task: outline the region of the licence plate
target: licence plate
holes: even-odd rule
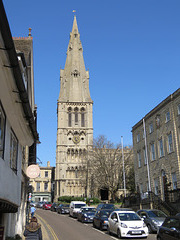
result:
[[[132,231],[132,234],[141,234],[141,231]]]

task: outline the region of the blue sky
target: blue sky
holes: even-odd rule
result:
[[[120,143],[122,135],[123,137],[124,145],[132,145],[132,127],[146,114],[164,99],[180,87],[180,0],[174,0],[98,0],[85,1],[81,0],[55,0],[51,1],[43,0],[33,0],[29,1],[19,0],[4,0],[4,5],[13,37],[28,37],[28,28],[32,27],[34,58],[35,101],[38,108],[38,129],[41,143],[38,147],[37,157],[43,162],[44,167],[49,160],[55,167],[57,122],[57,101],[60,89],[60,68],[64,68],[66,57],[66,52],[69,41],[69,35],[72,29],[73,19],[72,11],[76,10],[77,21],[84,52],[85,67],[90,71],[90,93],[94,102],[93,109],[93,116],[94,138],[102,134],[115,143]]]

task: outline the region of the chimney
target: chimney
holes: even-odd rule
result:
[[[50,167],[50,161],[47,161],[47,167]]]

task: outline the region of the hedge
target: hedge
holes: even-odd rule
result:
[[[79,197],[65,196],[61,196],[63,197],[59,197],[58,200],[60,202],[65,202],[70,203],[72,201],[86,201],[84,202],[89,203],[96,204],[101,202],[101,200],[97,198],[89,198]]]

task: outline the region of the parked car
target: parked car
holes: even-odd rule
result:
[[[79,212],[81,207],[86,206],[86,203],[81,201],[73,201],[70,203],[69,216],[71,216],[75,218],[77,217],[77,212]]]
[[[115,210],[115,208],[114,204],[108,204],[102,203],[98,205],[96,209],[98,210],[105,209],[111,209]]]
[[[171,217],[167,217],[162,225],[162,226],[159,227],[157,235],[157,240],[173,240],[180,239],[180,217],[178,216],[169,216]]]
[[[120,210],[116,211],[113,211],[110,215],[108,219],[108,229],[107,229],[109,234],[113,233],[117,235],[119,239],[120,238],[125,238],[123,237],[130,238],[136,238],[134,237],[143,238],[147,238],[148,234],[148,229],[142,218],[136,213],[133,211],[127,211]]]
[[[141,209],[143,210],[138,210],[137,212],[140,217],[144,219],[144,221],[146,224],[148,228],[149,233],[157,232],[159,227],[161,226],[167,216],[165,213],[159,210],[155,209]]]
[[[54,212],[56,212],[57,206],[58,208],[58,203],[53,203],[51,206],[50,210]]]
[[[180,213],[178,213],[175,215],[180,217]]]
[[[37,206],[37,202],[31,201],[30,204],[30,206],[36,207]]]
[[[50,202],[44,202],[43,207],[42,205],[42,209],[46,210],[50,210],[51,208],[52,203]]]
[[[83,223],[85,222],[89,223],[91,222],[92,224],[93,220],[94,216],[95,216],[96,208],[92,207],[82,207],[78,213],[77,214],[77,220],[83,222]]]
[[[93,219],[93,227],[98,228],[101,230],[106,230],[108,225],[108,218],[111,212],[113,212],[113,209],[104,209],[100,210],[97,210]]]
[[[43,207],[44,201],[41,201],[37,203],[37,208],[42,208]]]
[[[69,212],[69,204],[60,204],[56,209],[57,213],[64,214],[68,214]]]

